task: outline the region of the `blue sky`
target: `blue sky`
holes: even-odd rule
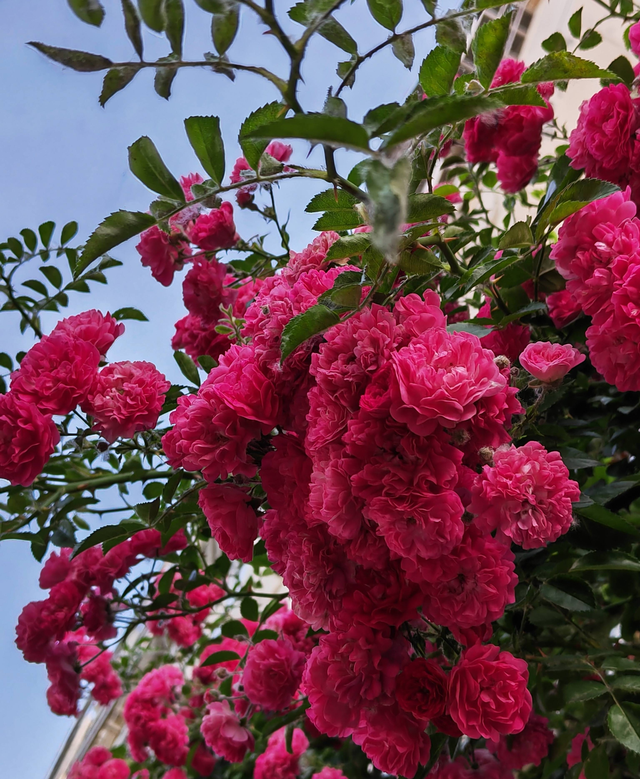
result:
[[[153,92],[151,71],[141,73],[127,89],[113,97],[104,110],[98,106],[101,74],[79,74],[54,64],[24,44],[31,40],[101,53],[118,62],[134,58],[122,26],[119,3],[106,1],[107,17],[101,30],[84,25],[71,14],[64,0],[1,0],[0,51],[0,104],[3,108],[0,136],[3,206],[0,215],[0,240],[51,219],[61,226],[74,219],[80,224],[79,240],[84,239],[107,214],[116,209],[145,210],[153,197],[127,170],[127,146],[143,134],[151,136],[175,176],[200,169],[184,133],[183,118],[192,115],[221,115],[229,172],[239,151],[235,138],[242,120],[254,109],[278,97],[274,88],[251,74],[239,74],[234,85],[225,76],[193,70],[178,73],[169,103]],[[3,776],[44,779],[73,721],[50,714],[45,701],[46,679],[44,667],[26,664],[13,644],[15,623],[24,604],[43,595],[37,584],[39,569],[26,544],[7,542],[0,544],[0,578],[3,596],[0,600],[0,724]],[[174,381],[179,378],[169,347],[175,321],[184,316],[179,279],[168,290],[151,279],[131,243],[112,252],[125,266],[109,272],[109,286],[94,285],[91,296],[76,295],[71,301],[70,314],[93,307],[103,310],[135,305],[146,313],[149,323],[131,322],[110,353],[110,359],[150,359]],[[416,83],[416,71],[434,41],[430,30],[416,40],[416,67],[409,74],[387,49],[363,67],[355,89],[345,94],[351,118],[358,120],[371,106],[403,99]],[[305,70],[301,101],[307,110],[321,110],[327,88],[338,83],[333,66],[346,55],[320,38],[312,44]],[[293,213],[289,226],[293,248],[300,250],[311,240],[314,218],[301,208],[319,188],[317,182],[284,183],[276,197],[281,214]],[[285,64],[276,42],[245,15],[230,55],[237,61],[267,63],[271,69],[282,72]],[[385,39],[385,32],[372,21],[362,0],[342,10],[339,17],[365,49]],[[209,16],[188,0],[185,58],[200,59],[203,51],[210,51]],[[19,338],[13,316],[3,313],[0,322],[0,352],[27,348],[30,342]],[[264,231],[264,222],[254,214],[236,213],[236,223],[243,238]],[[420,0],[406,0],[402,30],[426,19]],[[165,41],[145,31],[146,60],[168,54]],[[293,158],[304,164],[309,146],[299,143]],[[279,0],[275,7],[287,8],[294,3]],[[45,319],[45,333],[56,322]]]

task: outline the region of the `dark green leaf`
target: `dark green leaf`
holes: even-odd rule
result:
[[[200,663],[198,667],[203,667],[215,665],[217,664],[234,660],[240,660],[240,656],[235,652],[228,650],[221,650],[213,653]]]
[[[103,56],[81,51],[51,46],[43,43],[31,41],[28,44],[54,61],[80,72],[93,72],[108,69],[113,64],[111,60]]]
[[[562,80],[592,78],[611,78],[612,74],[608,71],[599,68],[596,64],[565,51],[551,53],[536,62],[525,70],[521,78],[521,83],[537,83]]]
[[[78,222],[73,221],[66,224],[63,228],[61,234],[61,245],[65,245],[77,234],[78,228]]]
[[[233,620],[222,625],[221,630],[222,635],[229,638],[243,637],[248,638],[248,633],[247,628],[239,621]]]
[[[530,105],[544,107],[547,105],[539,93],[536,87],[532,85],[510,85],[490,91],[490,94],[499,99],[503,105]]]
[[[43,283],[38,280],[33,279],[23,282],[23,286],[28,288],[36,292],[44,297],[48,297],[48,291],[46,287]]]
[[[454,81],[460,67],[461,53],[443,45],[438,45],[428,54],[421,66],[419,76],[420,85],[428,97],[437,97],[449,94]]]
[[[353,55],[357,55],[357,43],[343,26],[331,16],[326,21],[322,23],[318,31],[321,36],[342,50]]]
[[[262,126],[271,124],[284,114],[286,110],[282,103],[276,102],[272,102],[256,110],[247,117],[241,126],[238,139],[245,157],[252,169],[257,170],[260,158],[268,144],[268,140],[259,140],[249,137],[253,131],[257,130]]]
[[[493,328],[471,322],[462,322],[456,323],[447,326],[447,332],[461,332],[468,333],[477,337],[480,338],[488,334],[492,331]]]
[[[164,0],[138,0],[138,7],[140,15],[143,21],[148,27],[156,32],[162,32],[164,29],[164,23],[163,6]]]
[[[101,25],[105,15],[104,8],[98,0],[68,0],[68,5],[76,16],[84,22],[98,27]]]
[[[640,753],[640,708],[637,704],[624,703],[622,704],[616,704],[609,710],[608,719],[608,725],[612,734],[621,744],[637,753]]]
[[[359,233],[352,235],[348,235],[341,238],[332,245],[328,251],[326,261],[338,260],[361,255],[370,244],[371,239],[370,234],[364,233]],[[343,273],[338,279],[345,274]]]
[[[110,525],[102,527],[95,531],[74,548],[73,557],[75,557],[86,549],[90,548],[102,543],[116,540],[123,541],[129,538],[137,532],[141,530],[147,529],[147,525],[141,522],[133,520],[126,520],[117,525]]]
[[[601,181],[597,179],[583,179],[575,181],[553,196],[534,221],[536,241],[540,239],[549,225],[556,225],[572,214],[578,211],[588,203],[609,196],[620,189],[609,182]]]
[[[640,692],[640,676],[626,675],[628,676],[621,676],[614,679],[610,684],[617,689],[621,689],[630,692]],[[636,669],[640,671],[640,668]]]
[[[455,209],[454,205],[445,198],[438,195],[422,193],[418,193],[410,196],[408,202],[408,208],[406,218],[406,222],[411,223],[422,222],[431,220],[443,215],[450,215],[454,213]]]
[[[566,703],[570,703],[581,702],[593,699],[607,693],[607,688],[602,682],[592,681],[575,681],[564,686],[563,691],[564,699]]]
[[[183,352],[178,351],[174,351],[174,358],[182,374],[194,385],[199,386],[201,382],[197,367],[195,363],[188,355]]]
[[[601,463],[599,461],[589,457],[584,453],[577,449],[569,447],[565,447],[560,450],[565,465],[571,470],[594,467],[598,467]]]
[[[125,22],[125,28],[127,35],[140,59],[143,57],[143,44],[142,40],[140,18],[132,0],[122,0],[122,6]]]
[[[329,189],[315,195],[307,205],[305,211],[311,213],[325,211],[347,211],[351,212],[358,201],[354,196],[341,189]]]
[[[333,211],[326,213],[317,220],[313,227],[314,230],[321,231],[326,231],[330,230],[341,231],[353,229],[362,225],[362,221],[355,210],[349,211]]]
[[[138,212],[121,211],[113,213],[104,220],[92,234],[86,243],[76,266],[74,274],[76,278],[96,259],[120,244],[156,224],[155,218],[149,214]]]
[[[299,138],[336,147],[344,147],[362,151],[369,151],[369,137],[363,126],[349,120],[324,114],[311,114],[297,115],[287,119],[282,119],[255,129],[246,134],[251,139],[259,138],[271,140],[275,138]]]
[[[224,55],[234,41],[237,33],[239,22],[239,6],[237,2],[226,3],[226,7],[223,13],[215,13],[212,17],[211,30],[212,38],[215,48],[219,55]]]
[[[606,752],[606,748],[604,744],[600,744],[590,751],[588,756],[583,765],[583,773],[587,779],[608,779],[609,775],[609,760]]]
[[[338,323],[340,319],[336,313],[323,305],[315,305],[290,320],[283,330],[281,342],[281,360],[283,361],[301,344],[313,336]]]
[[[50,244],[53,233],[55,229],[55,223],[52,221],[48,221],[41,224],[38,229],[39,236],[43,246],[48,248]]]
[[[6,353],[0,351],[0,366],[10,371],[13,369],[13,362],[11,357]]]
[[[412,68],[415,56],[415,48],[412,36],[410,35],[401,35],[392,42],[392,50],[397,59],[409,70]]]
[[[245,619],[252,621],[258,621],[259,613],[258,605],[254,598],[244,597],[241,600],[241,604],[240,608],[241,614]]]
[[[38,239],[36,235],[32,230],[26,228],[22,230],[21,229],[20,233],[22,237],[27,248],[32,252],[36,250],[38,243]]]
[[[112,317],[118,321],[127,320],[149,321],[148,319],[139,309],[132,307],[124,307],[113,312]]]
[[[571,34],[576,39],[580,38],[582,25],[582,14],[583,8],[581,7],[571,16],[568,23],[568,27]]]
[[[110,98],[115,94],[120,91],[128,85],[139,71],[139,67],[131,66],[133,67],[114,68],[110,69],[104,77],[102,89],[99,99],[99,104],[103,107]]]
[[[597,31],[592,29],[593,30],[588,31],[582,39],[578,47],[583,50],[587,50],[595,47],[599,45],[602,41],[602,36]]]
[[[606,570],[631,571],[636,572],[640,571],[640,561],[630,555],[623,552],[614,551],[612,552],[591,552],[578,559],[571,567],[571,571]]]
[[[496,99],[480,95],[476,96],[466,96],[451,96],[427,99],[422,102],[413,116],[392,134],[386,145],[390,147],[404,141],[424,134],[438,127],[459,122],[488,111],[499,109],[502,105]]]
[[[635,72],[628,58],[622,55],[612,61],[608,67],[608,70],[617,75],[630,88],[631,88],[635,79]]]
[[[135,505],[135,510],[138,516],[146,523],[152,523],[156,518],[158,514],[160,506],[160,502],[159,498],[152,501],[139,503]]]
[[[388,30],[393,31],[402,18],[403,10],[403,5],[402,0],[367,0],[368,7],[373,17],[377,22]]]
[[[503,56],[508,36],[513,13],[513,11],[480,26],[477,31],[471,46],[478,79],[485,88],[489,87],[498,66]]]
[[[54,287],[60,289],[62,285],[63,279],[62,275],[59,269],[52,265],[48,265],[40,267],[40,271]]]
[[[182,52],[184,29],[184,7],[183,0],[164,0],[163,11],[163,27],[173,51],[178,57],[182,57]]]
[[[542,42],[541,46],[545,51],[550,52],[565,51],[567,48],[566,40],[562,34],[558,32],[555,32]]]
[[[217,184],[221,184],[225,171],[225,162],[224,147],[220,129],[220,122],[218,117],[211,116],[207,117],[196,116],[185,119],[185,128],[191,145],[204,169]]]
[[[577,577],[566,575],[558,575],[541,586],[540,593],[544,599],[570,611],[587,611],[595,608],[595,601],[593,593],[588,583]]]
[[[164,163],[153,142],[147,136],[143,136],[129,147],[129,165],[132,172],[143,184],[153,191],[183,203],[185,202],[185,196],[180,184],[171,173]]]
[[[265,629],[256,632],[252,637],[252,643],[256,644],[264,640],[270,639],[275,641],[279,637],[277,632],[273,630]]]
[[[164,99],[168,100],[171,94],[172,85],[177,73],[178,68],[169,66],[156,67],[154,78],[154,88],[157,94]],[[161,58],[156,62],[160,63],[169,63],[178,61],[178,57],[174,54],[170,54],[169,56]]]
[[[465,54],[467,47],[467,35],[458,19],[448,19],[446,18],[436,25],[436,42],[446,46],[461,54]]]
[[[525,247],[533,245],[534,239],[530,226],[525,222],[516,222],[503,236],[498,245],[500,250]]]

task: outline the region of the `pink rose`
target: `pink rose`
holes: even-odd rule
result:
[[[0,479],[6,479],[13,485],[29,486],[43,470],[60,439],[59,433],[50,415],[45,415],[29,400],[23,400],[13,392],[0,396]]]
[[[94,346],[102,356],[106,355],[113,343],[125,330],[125,325],[116,321],[108,312],[105,316],[93,308],[78,315],[68,317],[59,321],[50,335],[63,334],[76,339],[85,341]]]
[[[205,742],[215,753],[232,763],[241,763],[247,751],[253,750],[254,739],[250,731],[241,725],[236,714],[231,710],[228,700],[214,702],[208,705],[201,726],[201,732]]]
[[[517,734],[523,730],[529,718],[532,702],[531,695],[527,689],[528,669],[526,661],[516,658],[508,652],[501,652],[497,645],[475,645],[463,651],[458,662],[451,671],[449,689],[448,712],[463,733],[471,738],[482,738],[498,740],[501,735]]]
[[[83,409],[96,419],[94,427],[110,444],[118,438],[131,438],[138,432],[153,429],[156,425],[164,400],[165,395],[171,385],[152,363],[142,361],[132,362],[125,361],[108,365],[101,370],[92,389],[83,405]]]
[[[550,294],[546,299],[548,310],[554,325],[557,329],[562,329],[575,320],[581,313],[581,306],[567,289]]]
[[[631,49],[636,56],[640,57],[640,22],[637,22],[629,28],[629,41]]]
[[[490,750],[495,753],[499,761],[506,769],[519,770],[525,766],[531,764],[538,766],[547,755],[550,747],[554,740],[554,732],[549,728],[547,719],[532,712],[526,727],[518,734],[507,737],[503,736],[497,741],[489,741],[487,745]]]
[[[228,276],[225,266],[217,262],[215,258],[210,261],[202,257],[197,257],[183,280],[183,297],[184,303],[189,313],[208,320],[218,320],[220,316],[220,304],[227,305],[233,301],[234,295],[224,287],[227,281],[231,282],[235,279]]]
[[[269,711],[279,711],[289,706],[300,684],[306,660],[305,655],[297,650],[285,639],[265,639],[249,650],[243,676],[244,691],[251,702]]]
[[[286,732],[284,727],[269,736],[266,752],[258,756],[255,764],[254,779],[296,779],[300,772],[299,759],[308,747],[309,743],[307,738],[301,729],[294,728],[291,746],[292,752],[288,751],[286,745]]]
[[[583,362],[587,358],[571,345],[540,341],[527,345],[520,357],[520,364],[535,378],[547,384],[558,382],[572,369]]]
[[[213,252],[223,249],[231,248],[239,238],[237,234],[233,218],[233,205],[228,202],[223,202],[220,207],[198,217],[189,230],[189,239],[202,250]]]
[[[212,484],[200,491],[198,499],[213,535],[223,552],[233,559],[240,559],[248,563],[253,557],[253,545],[258,534],[258,519],[254,510],[248,504],[251,498],[245,491],[237,486]]]
[[[176,270],[181,270],[184,264],[185,259],[191,255],[191,249],[183,234],[179,232],[167,233],[155,225],[141,234],[141,239],[136,248],[141,257],[141,262],[143,266],[151,268],[152,276],[164,286],[169,286],[172,282]]]
[[[589,734],[591,728],[587,727],[584,731],[576,735],[571,742],[571,747],[567,757],[567,764],[569,768],[582,762],[582,750],[584,742],[587,742],[589,753],[593,748],[594,746]],[[581,772],[580,779],[584,779],[584,772]]]

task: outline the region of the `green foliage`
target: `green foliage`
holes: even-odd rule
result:
[[[493,21],[480,26],[472,43],[471,48],[476,69],[477,77],[480,82],[485,88],[489,87],[499,64],[503,56],[513,16],[513,12],[502,15]]]
[[[318,304],[291,319],[283,331],[281,342],[281,357],[283,361],[300,345],[312,336],[321,332],[339,321],[339,316],[324,305]]]
[[[185,201],[184,193],[180,184],[167,168],[155,146],[149,137],[143,136],[129,147],[129,166],[132,173],[150,189],[161,195],[181,202]]]
[[[220,129],[220,122],[218,117],[200,117],[195,116],[185,119],[185,128],[191,145],[204,169],[219,186],[224,179],[225,165],[224,147]]]
[[[268,144],[268,140],[257,139],[253,137],[253,133],[263,127],[273,124],[278,118],[286,113],[286,109],[280,102],[272,102],[258,109],[248,116],[240,128],[239,137],[239,142],[245,157],[252,168],[257,171],[259,161]]]
[[[449,94],[460,65],[461,53],[443,45],[437,45],[426,57],[421,67],[419,77],[420,83],[427,97],[436,97]]]

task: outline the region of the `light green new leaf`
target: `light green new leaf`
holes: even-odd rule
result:
[[[592,62],[565,51],[550,53],[530,66],[523,74],[521,78],[521,83],[540,83],[550,81],[591,78],[616,78],[615,74],[601,68]]]
[[[513,13],[513,11],[494,20],[482,25],[478,29],[471,46],[478,79],[485,88],[489,87],[499,64],[503,56],[508,36]]]
[[[449,94],[454,81],[459,69],[461,58],[461,53],[443,45],[438,45],[428,54],[421,66],[419,76],[420,85],[428,97],[437,97]]]

